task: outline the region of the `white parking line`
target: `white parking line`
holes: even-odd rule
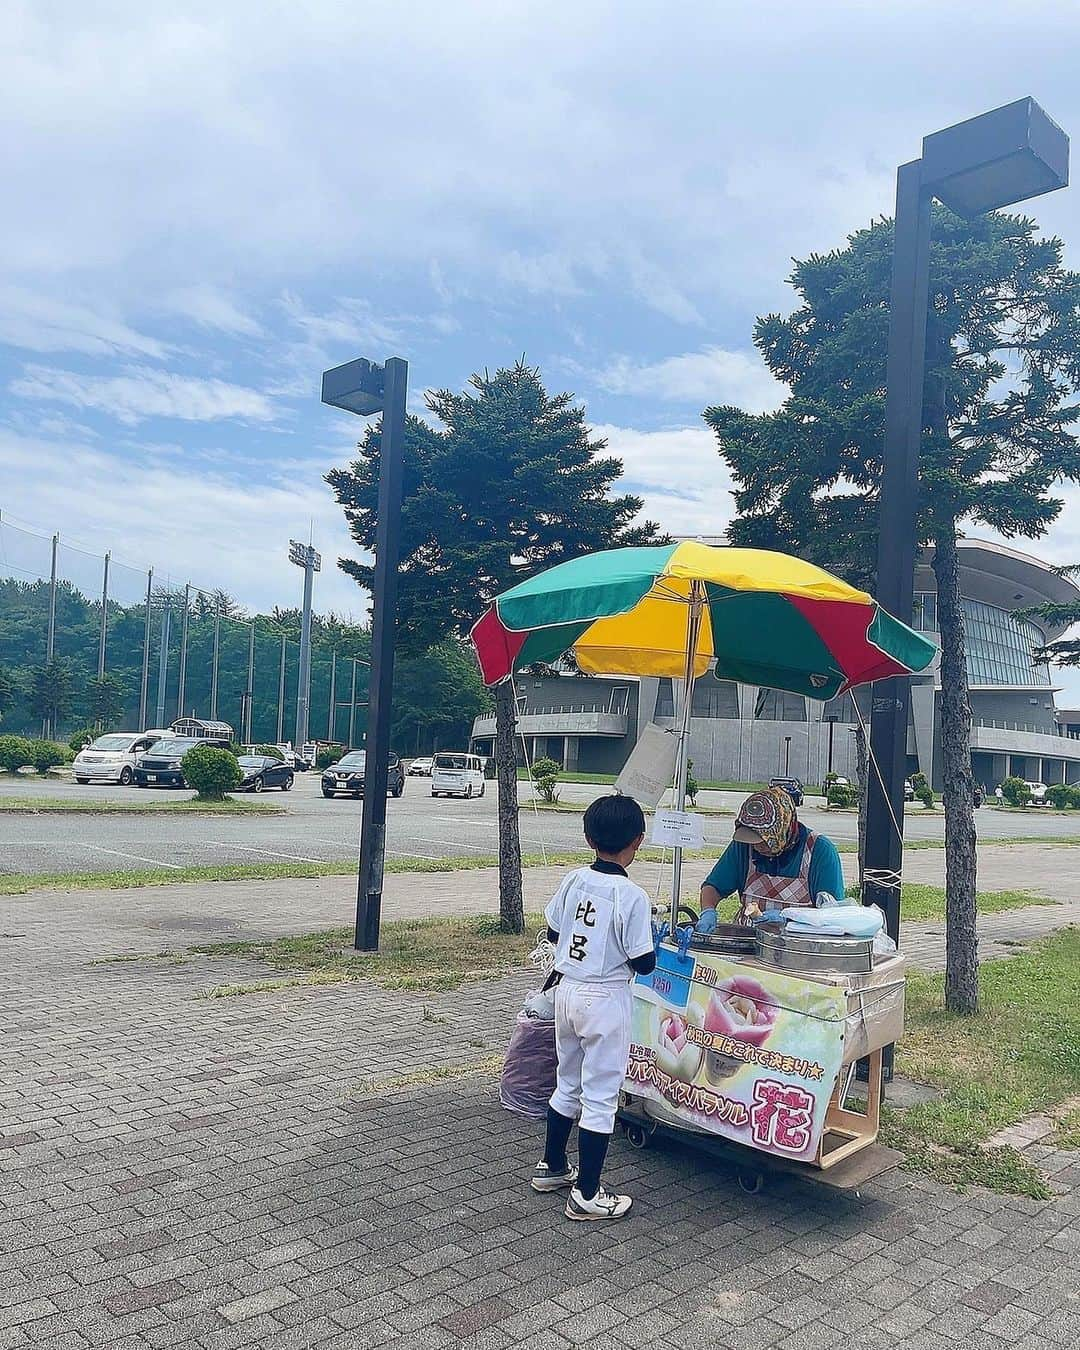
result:
[[[442,861],[441,857],[434,855],[406,852],[391,850],[386,850],[387,856],[414,858],[432,861]],[[349,846],[349,841],[343,841],[339,839],[331,839],[308,835],[309,842],[320,842],[340,849]]]
[[[265,855],[271,857],[316,864],[326,862],[326,859],[317,859],[302,855],[298,855],[271,850],[218,841],[208,841],[214,846],[226,849],[234,849],[246,852]]]
[[[484,853],[489,853],[493,850],[491,845],[485,846],[470,844],[460,840],[451,841],[428,836],[414,835],[416,836],[405,835],[405,839],[416,839],[427,844],[435,843],[454,848],[465,848]]]
[[[91,844],[84,843],[79,846],[85,848],[119,857],[125,858],[175,870],[183,870],[183,866],[161,860],[128,853]]]

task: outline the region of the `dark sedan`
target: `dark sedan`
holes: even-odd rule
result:
[[[157,741],[139,758],[134,769],[134,783],[140,787],[157,786],[186,787],[181,765],[186,752],[199,744],[225,745],[229,744],[218,739],[167,736]]]
[[[357,798],[363,796],[365,779],[366,751],[349,752],[323,772],[321,782],[322,796],[329,798],[339,794],[351,795]],[[398,799],[403,795],[405,783],[405,772],[399,756],[391,752],[389,759],[387,789],[389,794]]]
[[[265,755],[246,755],[238,757],[238,763],[244,777],[235,791],[249,791],[260,792],[269,788],[278,788],[283,791],[289,791],[293,787],[294,769],[284,761]]]

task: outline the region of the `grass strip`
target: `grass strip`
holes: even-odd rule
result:
[[[109,890],[180,884],[264,880],[299,879],[352,875],[356,869],[355,858],[316,862],[285,862],[192,866],[175,869],[152,868],[83,872],[57,872],[0,874],[0,896],[29,894],[44,890]],[[464,857],[452,856],[441,859],[407,858],[387,858],[384,869],[388,873],[443,873],[494,868],[499,864],[495,854]],[[583,849],[523,855],[523,866],[576,866],[591,860],[592,855]],[[1025,892],[991,892],[989,904],[998,910],[1017,907],[1022,904],[1053,904],[1053,900]],[[1080,838],[1020,838],[989,841],[1002,846],[1033,844],[1074,848],[1080,844]],[[924,900],[914,901],[918,908],[909,913],[905,909],[905,919],[940,918],[944,916],[943,892],[938,888],[923,888],[942,895],[941,902],[926,909]],[[714,860],[719,851],[715,848],[684,851],[684,860]],[[656,863],[670,861],[655,849],[642,849],[639,859]],[[942,841],[925,840],[908,843],[908,849],[943,848]],[[840,853],[854,853],[858,846],[852,841],[837,844]],[[1022,900],[1002,901],[992,898],[1000,895],[1022,896]],[[991,911],[979,897],[983,913]]]
[[[438,991],[455,989],[469,981],[495,978],[522,969],[543,924],[541,915],[527,916],[525,935],[505,933],[496,916],[465,917],[455,916],[392,921],[381,926],[379,953],[358,953],[352,948],[353,929],[341,928],[270,940],[222,942],[190,948],[192,955],[256,960],[282,972],[295,972],[284,979],[212,987],[203,997],[219,997],[268,991],[299,985],[369,979],[388,989]]]
[[[908,1154],[908,1166],[952,1185],[976,1184],[1042,1199],[1050,1198],[1051,1192],[1033,1162],[1012,1148],[982,1148],[987,1138],[1033,1113],[1049,1111],[1080,1090],[1080,929],[1071,927],[1038,942],[1012,958],[985,963],[980,969],[980,1010],[970,1018],[944,1010],[943,976],[912,971],[908,974],[906,1032],[897,1049],[896,1069],[903,1076],[941,1088],[941,1098],[903,1110],[884,1110],[882,1139]],[[1065,1136],[1072,1139],[1079,1120],[1064,1125]]]
[[[0,896],[28,894],[43,890],[79,890],[135,888],[204,882],[208,883],[257,880],[304,879],[355,874],[357,866],[355,857],[321,862],[297,862],[197,865],[175,869],[151,868],[108,871],[0,874]],[[450,856],[439,859],[415,858],[386,858],[385,873],[446,873],[498,868],[497,855],[474,856]],[[584,849],[523,855],[523,867],[551,866],[568,867],[590,862],[594,855]],[[716,859],[716,850],[684,850],[684,860]],[[642,861],[665,862],[659,849],[643,849],[638,856]]]
[[[182,814],[211,816],[252,814],[269,815],[281,815],[286,813],[284,807],[261,800],[244,801],[229,799],[219,802],[202,802],[192,799],[162,802],[101,800],[95,801],[76,799],[21,797],[0,797],[0,814],[65,814],[124,815]]]

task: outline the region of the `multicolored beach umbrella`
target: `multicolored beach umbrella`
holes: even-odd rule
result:
[[[580,669],[586,673],[684,677],[688,661],[688,632],[698,627],[693,674],[702,675],[714,658],[716,677],[793,692],[824,701],[868,681],[923,671],[937,652],[932,643],[882,610],[870,596],[806,561],[771,551],[711,546],[689,540],[666,545],[608,550],[560,564],[500,594],[471,632],[486,684],[494,685],[536,661],[551,662],[571,650]],[[687,623],[694,597],[701,601],[700,625]]]

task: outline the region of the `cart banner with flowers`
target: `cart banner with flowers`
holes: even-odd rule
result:
[[[625,1088],[628,1095],[652,1102],[657,1120],[723,1136],[735,1142],[800,1161],[812,1161],[817,1154],[829,1103],[842,1062],[847,996],[843,988],[709,953],[689,952],[684,956],[665,944],[660,947],[656,971],[635,981],[631,1046]]]

